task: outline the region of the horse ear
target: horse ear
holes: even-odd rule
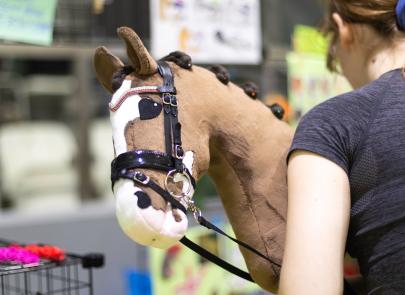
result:
[[[103,46],[97,48],[94,55],[93,60],[93,64],[96,74],[98,81],[103,85],[105,89],[111,93],[113,93],[112,82],[112,78],[114,73],[124,66],[123,62],[119,58],[115,56]]]
[[[128,56],[136,73],[140,75],[151,75],[156,73],[158,68],[156,61],[152,57],[146,48],[137,34],[131,29],[127,27],[120,27],[117,31],[118,34],[125,42]]]

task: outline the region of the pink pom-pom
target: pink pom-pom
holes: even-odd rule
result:
[[[38,263],[40,261],[40,257],[36,254],[30,252],[22,248],[12,246],[8,247],[0,247],[0,263],[3,262],[10,262],[24,264]]]

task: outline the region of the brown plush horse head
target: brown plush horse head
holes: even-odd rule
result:
[[[260,102],[249,98],[242,89],[231,83],[224,85],[208,70],[195,66],[188,70],[180,67],[173,63],[169,63],[174,76],[174,83],[177,90],[178,108],[178,118],[182,125],[181,133],[184,152],[183,164],[196,180],[207,170],[216,184],[228,216],[237,237],[281,263],[284,242],[286,203],[286,174],[285,155],[291,140],[291,131],[286,124],[278,120],[267,107]],[[142,94],[131,92],[134,87],[144,87],[159,86],[164,82],[159,74],[157,62],[153,59],[136,34],[130,28],[119,28],[118,35],[125,41],[130,67],[124,65],[122,61],[103,47],[97,49],[94,58],[94,64],[98,79],[110,93],[114,93],[110,105],[114,148],[116,157],[130,150],[142,150],[165,151],[164,123],[161,96],[153,94]],[[123,231],[133,240],[143,245],[161,248],[167,248],[184,236],[188,225],[186,216],[181,210],[175,209],[153,190],[140,186],[128,179],[120,179],[115,183],[113,188],[116,199],[117,218]],[[249,270],[254,280],[267,290],[275,290],[280,269],[267,261],[257,257],[251,253],[241,249]],[[155,183],[163,187],[167,174],[159,171],[143,170]],[[188,184],[182,179],[178,179],[180,190],[184,190]]]

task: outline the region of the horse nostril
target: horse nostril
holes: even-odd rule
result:
[[[181,222],[182,220],[182,219],[181,215],[180,215],[178,210],[176,209],[175,209],[171,212],[173,212],[173,216],[176,222]]]
[[[134,194],[137,196],[138,200],[137,199],[137,204],[139,208],[144,209],[149,208],[147,207],[151,206],[151,201],[150,197],[144,192],[142,191],[138,191]]]

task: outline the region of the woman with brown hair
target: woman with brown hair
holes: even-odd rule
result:
[[[288,183],[289,189],[286,245],[280,283],[280,294],[341,294],[343,290],[343,259],[346,251],[358,259],[368,294],[405,294],[405,74],[405,0],[330,0],[327,27],[332,36],[328,59],[329,68],[336,71],[336,61],[355,90],[328,100],[316,107],[304,116],[297,129],[288,158]]]

